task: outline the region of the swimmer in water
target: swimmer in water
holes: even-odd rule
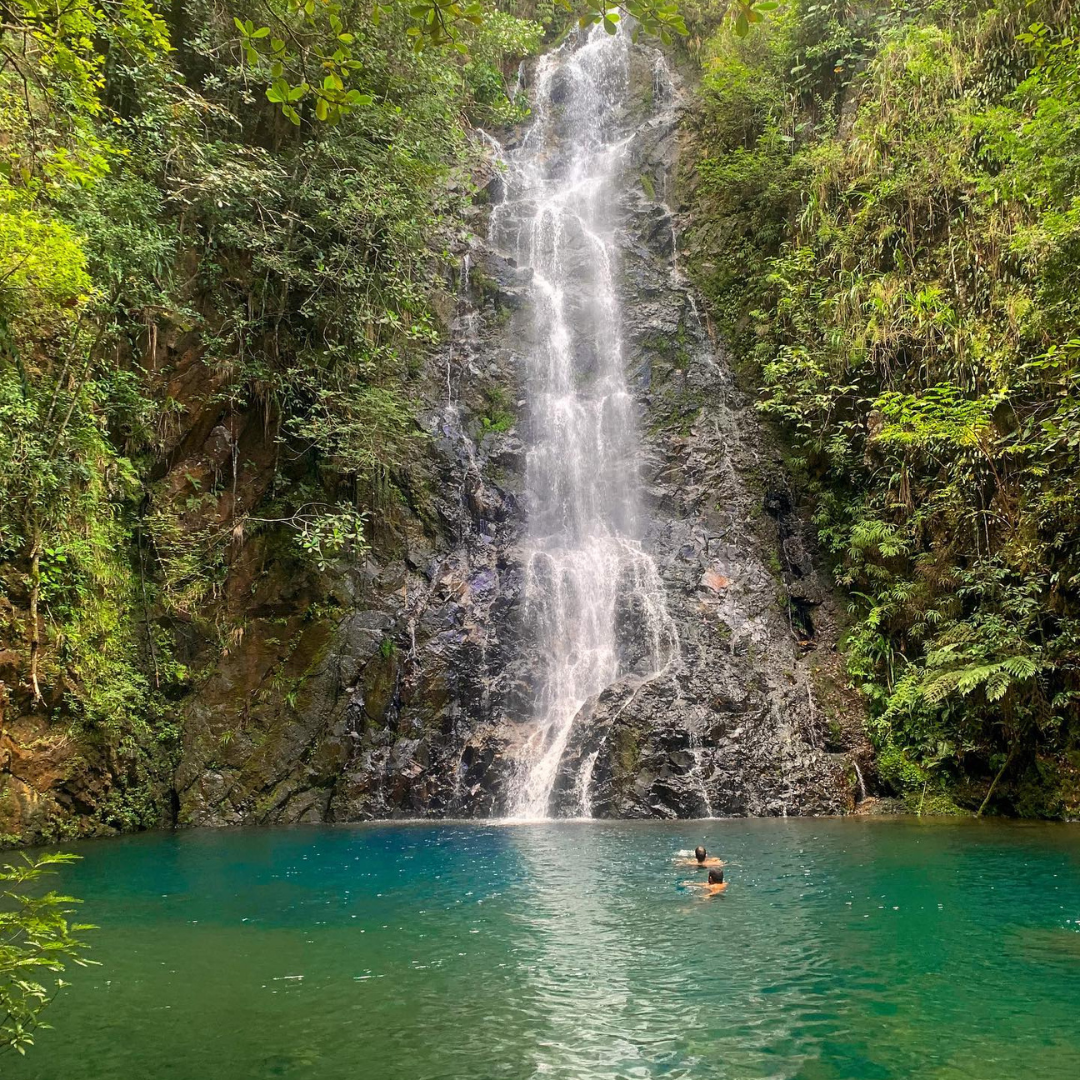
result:
[[[685,887],[691,887],[706,890],[706,894],[710,896],[716,895],[725,891],[726,885],[722,869],[711,869],[708,874],[708,882],[688,881],[681,883]]]
[[[685,860],[685,864],[702,868],[713,867],[721,867],[724,865],[722,861],[716,858],[709,858],[706,850],[704,846],[699,845],[695,850],[693,859],[689,859]]]

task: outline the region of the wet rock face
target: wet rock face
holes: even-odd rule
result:
[[[645,545],[657,563],[680,639],[679,656],[661,675],[644,682],[633,670],[643,647],[629,632],[641,621],[626,617],[627,640],[620,640],[625,676],[583,708],[575,725],[553,801],[556,814],[628,817],[821,813],[842,811],[852,802],[847,753],[860,724],[857,716],[837,725],[819,702],[820,668],[836,668],[837,613],[829,590],[815,568],[811,535],[799,518],[777,454],[756,422],[752,401],[737,389],[722,347],[712,339],[678,264],[679,209],[666,203],[678,155],[679,92],[667,70],[643,50],[637,54],[625,123],[638,125],[625,168],[628,179],[619,202],[624,356],[639,402],[643,442],[641,473],[649,519]]]
[[[433,390],[420,419],[428,435],[427,500],[398,508],[390,540],[374,546],[360,565],[337,566],[324,586],[338,603],[338,618],[309,620],[301,597],[283,596],[280,575],[272,575],[260,589],[294,615],[250,627],[236,649],[220,661],[187,709],[183,757],[176,777],[180,823],[200,824],[355,820],[374,817],[489,815],[500,802],[501,771],[494,763],[505,747],[504,718],[518,696],[520,571],[511,555],[523,520],[516,493],[524,458],[514,429],[493,431],[483,422],[492,387],[514,386],[514,353],[498,346],[485,325],[496,324],[500,337],[508,328],[496,299],[475,288],[460,299],[458,333],[468,333],[468,348],[456,341],[431,359],[426,384]],[[455,398],[446,404],[447,364]]]
[[[179,822],[197,824],[328,821],[404,816],[490,816],[505,812],[516,749],[528,735],[532,702],[544,668],[523,619],[525,355],[535,334],[528,302],[530,273],[473,236],[459,254],[468,261],[457,283],[449,340],[428,361],[419,418],[428,438],[422,481],[393,512],[387,535],[358,565],[340,566],[317,589],[334,614],[311,619],[307,586],[279,574],[252,578],[252,611],[264,610],[189,702],[176,786]],[[679,90],[654,52],[635,49],[622,125],[629,142],[621,195],[611,210],[618,222],[623,349],[628,383],[638,402],[646,547],[657,563],[680,639],[678,655],[658,677],[641,680],[647,644],[634,638],[642,619],[620,610],[616,629],[622,678],[583,707],[574,725],[551,801],[555,814],[642,817],[836,812],[851,802],[845,739],[825,715],[813,673],[831,653],[837,632],[834,604],[814,565],[814,547],[797,514],[778,459],[756,423],[751,403],[736,387],[721,346],[712,340],[677,265],[678,208],[667,205],[678,153]],[[497,201],[503,186],[495,169],[479,183]]]

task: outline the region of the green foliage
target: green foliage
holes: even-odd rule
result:
[[[685,36],[687,32],[684,20],[676,3],[652,0],[629,0],[616,4],[603,0],[556,0],[559,6],[568,11],[578,10],[578,26],[585,27],[602,23],[606,32],[613,35],[617,33],[619,23],[623,17],[628,17],[634,21],[633,37],[636,42],[640,33],[659,37],[664,44],[669,45],[674,41],[673,35]],[[754,0],[738,0],[741,6],[751,11],[754,6]]]
[[[381,27],[390,26],[403,33],[416,52],[435,49],[459,55],[477,105],[510,104],[511,112],[499,107],[492,118],[507,122],[523,117],[524,102],[511,102],[497,64],[503,55],[527,55],[537,50],[543,29],[538,23],[511,16],[494,3],[428,0],[405,4],[378,1],[371,5],[348,0],[277,0],[258,7],[258,19],[233,17],[236,51],[254,80],[265,86],[264,95],[293,124],[299,126],[305,118],[333,124],[356,110],[372,106],[376,99],[366,84],[365,59],[358,45]],[[643,32],[671,45],[674,35],[686,35],[687,29],[676,4],[665,0],[626,0],[615,5],[607,0],[554,0],[553,5],[574,16],[582,28],[601,23],[608,33],[615,34],[623,17],[632,19],[634,40]],[[732,18],[737,33],[745,34],[750,24],[761,20],[761,12],[777,8],[774,0],[734,0]]]
[[[512,410],[512,402],[504,387],[498,384],[494,384],[485,391],[486,405],[486,415],[481,416],[481,426],[484,433],[500,433],[508,431],[515,425],[517,417]]]
[[[519,121],[526,111],[505,74],[540,44],[541,26],[492,6],[462,34],[465,51],[413,47],[408,6],[328,2],[213,5],[204,0],[178,0],[164,18],[141,0],[42,7],[19,0],[7,9],[0,41],[0,651],[15,656],[19,677],[4,689],[14,713],[48,716],[73,738],[95,744],[94,757],[115,763],[116,784],[93,812],[103,825],[126,829],[153,823],[159,811],[153,793],[178,737],[175,705],[194,681],[188,640],[183,664],[174,657],[174,626],[189,626],[215,650],[232,647],[229,576],[253,539],[303,573],[360,553],[419,458],[415,379],[440,330],[436,309],[459,213],[470,198],[471,125]],[[205,455],[183,441],[204,420]]]
[[[74,690],[71,697],[90,720],[118,723],[145,711],[144,687],[136,676],[124,677],[131,651],[124,610],[132,601],[130,584],[117,549],[124,532],[118,509],[138,488],[134,470],[108,437],[108,407],[123,400],[117,376],[102,354],[107,304],[91,283],[81,243],[69,227],[50,214],[32,210],[26,196],[8,189],[6,210],[0,214],[0,264],[9,269],[0,287],[0,490],[6,510],[0,525],[0,560],[24,562],[30,610],[46,609],[67,628],[59,647]],[[32,652],[30,676],[36,692],[39,680],[36,625],[28,629]]]
[[[481,418],[484,432],[500,433],[508,431],[514,426],[515,418],[513,414],[508,412],[497,412],[492,416],[485,416]]]
[[[367,546],[363,531],[366,516],[350,508],[333,508],[328,512],[319,512],[309,515],[299,514],[299,543],[302,550],[313,559],[320,570],[326,570],[332,559],[350,551],[363,551]]]
[[[90,183],[108,172],[108,160],[115,147],[100,126],[106,106],[101,93],[108,73],[107,56],[132,67],[157,58],[169,45],[163,20],[146,0],[68,0],[64,3],[12,0],[4,5],[4,23],[0,39],[0,70],[5,75],[0,93],[0,129],[6,136],[0,156],[0,175],[35,190],[56,182]]]
[[[536,49],[541,33],[538,25],[474,3],[463,5],[451,0],[434,0],[405,7],[399,4],[362,4],[332,0],[286,0],[258,8],[260,26],[248,18],[233,17],[238,54],[251,78],[265,85],[265,96],[292,124],[300,126],[303,112],[315,121],[335,123],[357,110],[370,107],[377,101],[365,69],[370,59],[363,48],[383,27],[408,36],[417,52],[429,46],[449,46],[463,57],[466,76],[472,83],[478,101],[508,98],[496,65],[503,54],[526,55]]]
[[[1038,758],[1065,752],[1079,734],[1080,528],[1076,497],[1080,423],[1076,394],[1080,340],[1077,185],[1080,173],[1080,47],[1072,15],[1058,4],[1001,0],[979,4],[898,2],[855,9],[840,3],[797,0],[744,42],[718,35],[707,49],[699,124],[698,244],[698,276],[762,387],[760,408],[788,437],[816,502],[819,533],[850,596],[854,625],[846,647],[850,670],[869,697],[883,774],[900,790],[1034,768]]]
[[[94,927],[87,924],[71,924],[68,920],[79,900],[51,891],[41,893],[37,886],[40,879],[52,872],[52,867],[74,861],[77,855],[53,853],[31,858],[24,855],[19,863],[5,865],[0,871],[0,880],[6,883],[0,915],[0,1013],[4,1018],[0,1026],[0,1050],[14,1050],[21,1055],[34,1044],[34,1033],[43,1025],[40,1014],[66,984],[60,976],[68,962],[82,967],[92,963],[84,957],[85,946],[79,936]]]
[[[735,0],[730,6],[730,14],[733,21],[734,33],[741,38],[745,38],[753,25],[762,21],[762,14],[776,11],[780,5],[778,0]]]

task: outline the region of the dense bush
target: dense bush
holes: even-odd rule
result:
[[[418,21],[407,4],[277,3],[253,6],[181,0],[159,10],[136,0],[44,6],[16,0],[0,31],[0,681],[0,712],[37,713],[129,762],[119,769],[135,783],[177,737],[169,702],[189,675],[171,648],[170,618],[213,625],[221,616],[214,604],[240,545],[260,530],[291,538],[296,555],[322,564],[334,550],[365,543],[365,526],[415,456],[411,385],[421,356],[440,333],[432,302],[451,264],[458,208],[470,195],[470,124],[507,122],[524,114],[513,94],[515,60],[538,47],[542,26],[500,10],[455,27],[456,47],[436,48],[429,30],[409,36]],[[227,433],[252,417],[274,451],[265,495],[252,502],[245,451],[232,441],[230,463],[210,477],[169,475],[169,458],[196,420],[191,402],[172,397],[179,364],[187,364]],[[105,804],[112,825],[136,826],[148,802],[136,793]]]
[[[869,697],[882,777],[899,791],[946,792],[978,808],[993,790],[1020,812],[1061,814],[1070,804],[1080,688],[1080,517],[1076,471],[1080,462],[1080,215],[1080,27],[1069,3],[947,0],[870,5],[794,0],[745,41],[718,34],[703,47],[692,240],[698,278],[761,392],[759,408],[778,425],[812,494],[820,536],[851,599],[853,623],[846,647],[850,672]]]

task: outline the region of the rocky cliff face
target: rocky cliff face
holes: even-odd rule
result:
[[[756,422],[751,400],[737,389],[722,347],[713,339],[678,264],[679,215],[672,189],[679,153],[680,93],[666,67],[643,51],[636,58],[634,83],[645,102],[619,208],[622,215],[622,282],[627,356],[641,405],[646,439],[645,481],[651,522],[646,545],[657,561],[680,637],[679,657],[668,672],[644,684],[626,678],[585,706],[567,755],[591,761],[591,811],[597,816],[677,816],[838,812],[852,804],[859,778],[847,750],[860,744],[858,709],[850,713],[837,697],[837,611],[813,560],[813,547],[796,512],[778,456]],[[562,807],[569,812],[579,794],[566,781],[561,785]]]
[[[183,729],[174,769],[129,779],[130,789],[145,788],[163,823],[213,825],[424,816],[489,816],[504,813],[516,749],[526,735],[540,665],[523,620],[524,351],[534,329],[528,301],[529,273],[486,244],[488,209],[501,198],[501,178],[493,156],[460,242],[461,275],[447,284],[445,344],[429,356],[419,386],[420,461],[381,514],[369,553],[317,575],[301,568],[267,536],[246,542],[235,557],[224,602],[243,614],[243,630],[212,646],[192,632],[186,658],[205,674],[177,706]],[[678,816],[838,812],[850,806],[858,791],[856,757],[865,754],[859,717],[840,692],[836,613],[781,468],[678,266],[679,209],[673,194],[682,116],[678,86],[657,54],[643,47],[632,52],[631,87],[620,122],[630,140],[617,210],[626,376],[640,406],[648,549],[658,564],[680,640],[679,656],[661,675],[645,683],[628,676],[585,705],[573,729],[552,804],[557,813],[605,816]],[[215,403],[211,377],[183,336],[160,344],[190,419],[164,464],[163,490],[227,467],[237,471],[235,497],[245,510],[258,504],[272,480],[275,449],[259,417],[228,418]],[[9,758],[34,762],[0,824],[24,837],[48,835],[60,820],[109,827],[100,806],[124,790],[124,763],[96,760],[86,749],[51,740],[47,753],[29,753],[44,732],[30,720],[3,733]],[[620,646],[632,660],[635,644],[629,631]]]
[[[389,816],[485,816],[503,813],[515,750],[526,732],[538,664],[522,618],[523,471],[523,353],[532,332],[527,270],[486,245],[486,206],[501,198],[501,176],[493,163],[469,228],[447,344],[429,359],[420,421],[430,440],[428,495],[399,510],[394,541],[376,547],[362,565],[339,569],[332,587],[340,617],[255,624],[189,704],[177,784],[180,822],[196,824],[355,819]],[[857,785],[848,749],[859,740],[834,691],[836,616],[779,465],[677,265],[678,211],[670,206],[679,146],[679,89],[657,55],[644,48],[633,53],[631,87],[622,121],[632,139],[618,208],[625,354],[646,441],[643,476],[649,516],[647,546],[658,562],[680,637],[680,657],[664,674],[644,684],[625,678],[585,706],[573,732],[555,795],[556,813],[579,813],[583,798],[597,816],[677,816],[835,812],[851,804]]]

